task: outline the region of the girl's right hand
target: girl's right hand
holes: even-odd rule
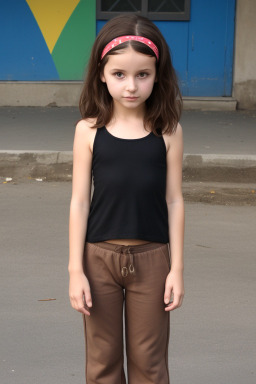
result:
[[[80,272],[76,271],[78,272],[69,272],[70,277],[69,284],[69,295],[71,306],[76,310],[86,315],[90,316],[90,312],[85,308],[92,307],[92,301],[90,287],[89,282],[84,273]]]

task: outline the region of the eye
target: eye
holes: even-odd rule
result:
[[[123,77],[123,73],[121,72],[117,72],[113,74],[115,75],[114,76],[120,79]]]
[[[140,78],[144,78],[148,76],[148,73],[144,72],[140,72],[142,73],[139,73],[138,77]]]

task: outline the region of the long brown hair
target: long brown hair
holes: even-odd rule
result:
[[[147,46],[139,42],[133,41],[129,41],[119,45],[110,50],[101,61],[101,54],[104,48],[110,41],[119,36],[126,35],[136,35],[145,37],[153,41],[158,48],[159,52],[159,61],[156,62],[156,70],[157,82],[155,82],[151,95],[146,101],[146,112],[144,118],[144,127],[148,126],[154,134],[171,133],[175,131],[181,115],[182,105],[182,97],[178,85],[178,79],[172,64],[169,48],[163,36],[155,24],[145,17],[134,14],[120,15],[109,20],[103,27],[96,38],[91,53],[87,68],[87,72],[80,98],[79,107],[82,118],[96,118],[96,122],[92,128],[97,128],[108,124],[113,116],[113,100],[107,89],[106,84],[101,81],[100,77],[108,60],[108,56],[115,54],[117,50],[122,49],[130,45],[135,51],[152,56],[154,56],[154,52]]]

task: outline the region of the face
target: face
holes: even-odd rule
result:
[[[144,104],[152,92],[156,76],[156,67],[155,69],[156,58],[135,51],[130,47],[118,51],[118,54],[108,56],[108,61],[105,66],[100,80],[106,83],[108,90],[114,101],[115,106],[121,105],[126,108],[137,108]]]

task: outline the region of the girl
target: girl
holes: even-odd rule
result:
[[[169,316],[171,311],[181,306],[184,294],[183,272],[184,206],[181,186],[183,149],[182,128],[179,122],[181,111],[181,97],[167,44],[157,27],[146,18],[132,14],[114,17],[102,28],[94,43],[80,100],[81,119],[76,126],[73,150],[73,176],[69,231],[70,251],[68,270],[70,276],[69,295],[72,308],[82,313],[86,348],[85,376],[88,384],[126,384],[123,362],[123,303],[125,307],[125,334],[128,384],[169,384],[168,357],[169,329]],[[94,191],[91,201],[91,171],[93,175]]]

